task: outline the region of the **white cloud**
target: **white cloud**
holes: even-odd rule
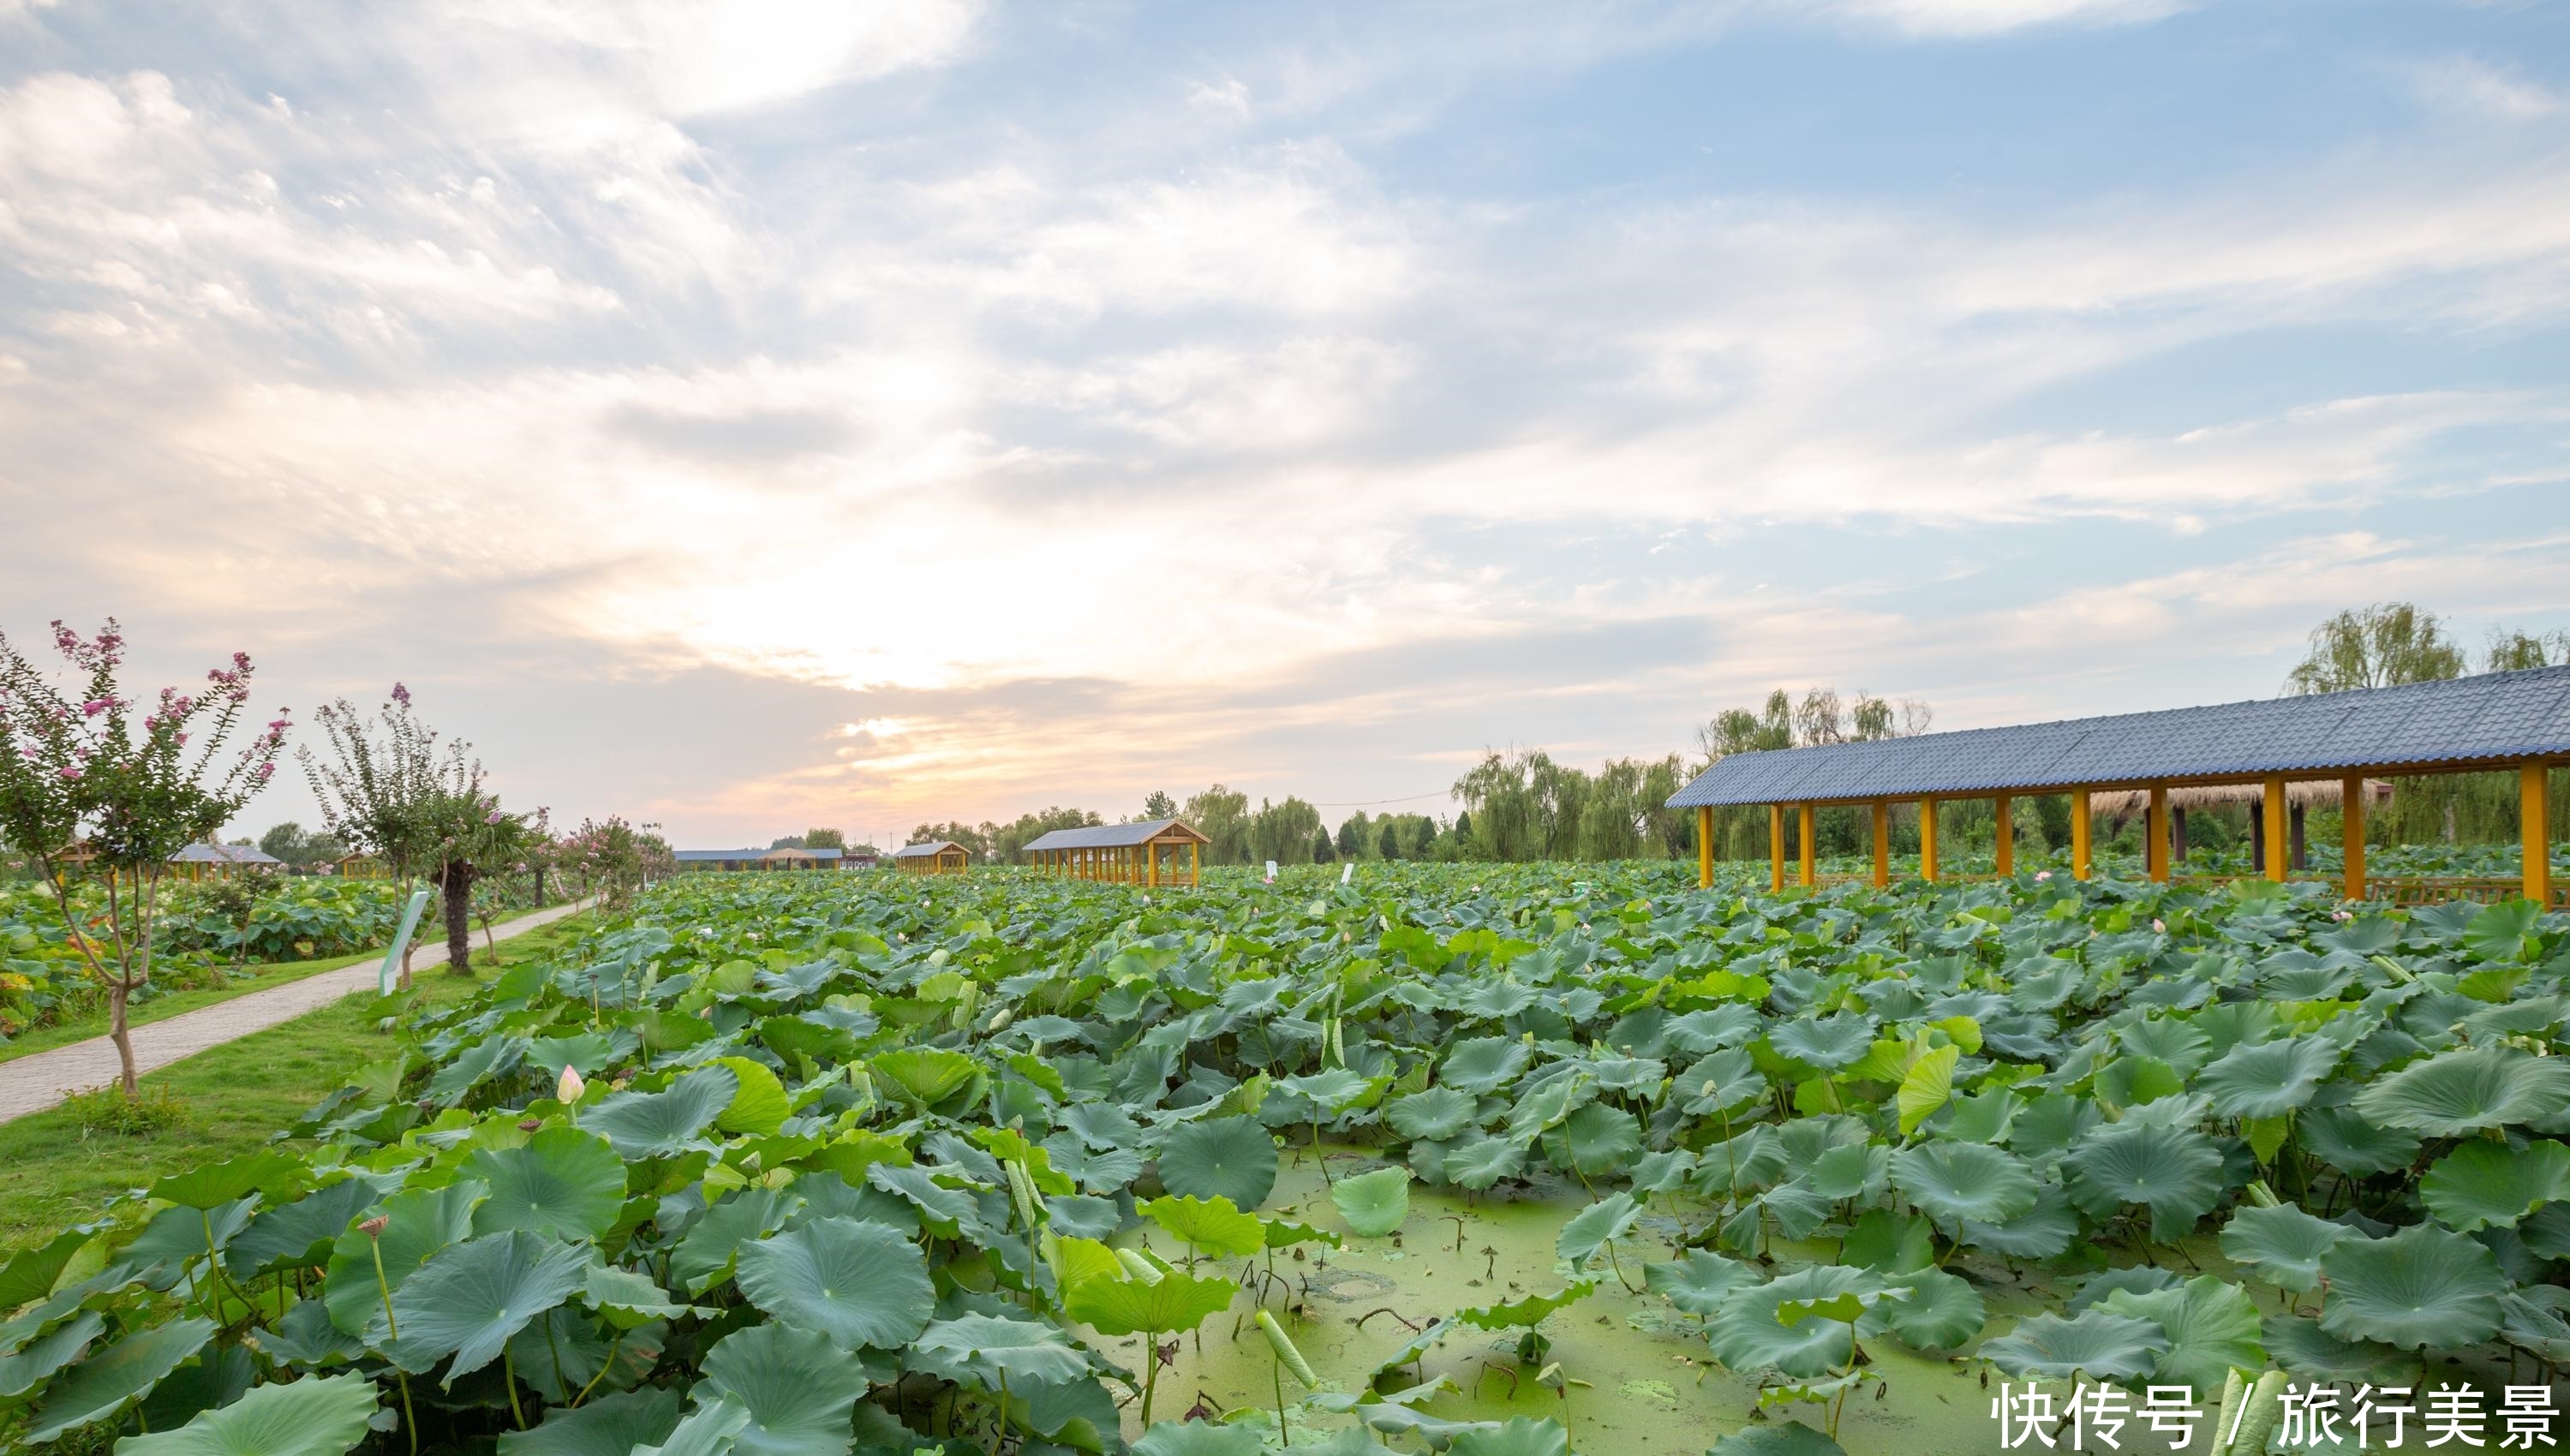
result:
[[[2154,22],[2190,8],[2188,0],[1818,0],[1818,8],[1826,13],[1884,24],[1911,35],[1988,36],[2029,27],[2065,24],[2121,25]]]
[[[2562,95],[2526,78],[2513,69],[2493,65],[2469,56],[2455,56],[2414,66],[2408,72],[2421,95],[2435,105],[2508,122],[2536,121],[2559,115],[2566,108]]]

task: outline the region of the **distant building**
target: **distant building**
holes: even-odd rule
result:
[[[247,872],[265,872],[283,869],[282,862],[250,846],[231,846],[215,844],[194,844],[186,847],[170,859],[174,877],[194,883],[211,878],[226,878]]]
[[[355,853],[341,858],[336,864],[336,872],[340,878],[359,880],[382,880],[391,878],[391,868],[388,862],[379,857],[364,853]]]
[[[826,871],[873,867],[872,856],[848,854],[836,848],[808,849],[783,847],[775,849],[681,850],[673,853],[680,871],[769,872]]]
[[[907,845],[896,851],[892,858],[896,867],[906,873],[935,875],[968,873],[972,854],[963,846],[949,840]]]

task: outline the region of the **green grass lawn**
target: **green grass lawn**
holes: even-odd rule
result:
[[[87,1126],[78,1109],[60,1107],[0,1125],[0,1250],[13,1250],[99,1216],[107,1200],[167,1173],[231,1158],[265,1146],[269,1135],[339,1087],[354,1068],[390,1054],[394,1043],[363,1013],[371,997],[357,997],[174,1064],[144,1078],[147,1089],[163,1088],[187,1104],[184,1125],[132,1136]],[[496,953],[475,947],[475,980],[448,974],[441,965],[417,976],[432,1005],[451,1004],[503,968],[556,952],[587,928],[588,921],[573,917],[500,943]]]
[[[328,971],[381,959],[382,947],[352,955],[312,960],[258,963],[246,967],[252,975],[214,987],[167,993],[132,1008],[131,1024],[137,1027]],[[0,1063],[108,1033],[108,1016],[104,1004],[96,1010],[63,1022],[31,1030],[0,1046]],[[441,943],[442,928],[433,924],[422,925],[417,944]],[[535,910],[528,910],[495,922],[496,928]],[[476,956],[482,954],[479,923],[475,927]]]

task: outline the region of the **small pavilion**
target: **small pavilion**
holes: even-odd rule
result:
[[[2570,886],[2555,887],[2549,866],[2548,773],[2570,762],[2570,665],[2354,691],[1733,755],[1718,761],[1666,803],[1698,810],[1699,883],[1712,884],[1712,810],[1718,806],[1767,806],[1772,886],[1784,888],[1787,811],[1799,828],[1799,884],[1815,886],[1815,812],[1824,806],[1860,807],[1871,813],[1874,885],[1890,883],[1889,820],[1893,803],[1915,803],[1921,811],[1921,876],[1938,880],[1934,809],[1942,799],[1994,799],[1997,813],[1996,872],[2013,874],[2010,812],[2015,796],[2066,794],[2071,802],[2071,872],[2090,878],[2092,817],[2104,797],[2141,799],[2147,872],[2154,882],[2172,880],[2172,794],[2199,788],[2256,791],[2259,866],[2269,880],[2287,880],[2293,859],[2288,840],[2294,786],[2315,784],[2343,810],[2345,898],[2368,899],[2363,836],[2371,779],[2501,770],[2518,775],[2522,825],[2520,875],[2509,881],[2446,880],[2384,884],[2397,900],[2521,894],[2538,905],[2559,906]]]
[[[681,871],[782,872],[846,869],[844,853],[836,848],[807,849],[787,846],[768,850],[749,848],[734,850],[682,850],[673,852],[673,858]]]
[[[249,872],[275,871],[282,868],[283,863],[253,847],[202,843],[189,845],[170,858],[173,877],[196,884],[209,879],[228,878]]]
[[[970,869],[971,852],[965,847],[952,841],[939,841],[907,845],[894,852],[892,860],[897,868],[906,873],[927,875],[964,874]]]
[[[342,879],[367,880],[391,879],[391,867],[386,860],[372,854],[360,852],[345,856],[336,862],[336,872]]]
[[[1200,884],[1202,851],[1209,838],[1179,820],[1165,819],[1115,825],[1054,830],[1027,845],[1032,864],[1043,874],[1154,887],[1180,884],[1176,855],[1182,848],[1185,852],[1184,883],[1191,888]]]

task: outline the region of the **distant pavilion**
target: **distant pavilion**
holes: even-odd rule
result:
[[[954,841],[937,841],[908,845],[894,852],[891,858],[896,868],[906,873],[927,875],[964,874],[970,869],[971,851]]]
[[[2255,786],[2258,865],[2267,879],[2284,882],[2295,860],[2287,837],[2304,804],[2334,798],[2343,813],[2345,897],[2367,899],[2363,833],[2372,779],[2513,770],[2520,780],[2521,874],[2513,881],[2435,880],[2385,883],[2399,901],[2521,893],[2539,906],[2558,906],[2569,887],[2554,887],[2549,863],[2548,772],[2570,761],[2570,665],[2363,690],[1732,755],[1720,760],[1666,802],[1669,808],[1696,808],[1700,884],[1712,884],[1712,809],[1763,804],[1768,808],[1772,887],[1784,888],[1787,810],[1797,819],[1800,885],[1815,886],[1815,810],[1826,806],[1870,809],[1875,886],[1889,885],[1889,808],[1899,801],[1921,808],[1921,878],[1938,880],[1934,808],[1942,799],[1992,799],[1997,810],[1996,872],[2013,874],[2010,812],[2015,796],[2067,794],[2071,805],[2071,873],[2090,878],[2092,813],[2107,796],[2141,798],[2148,877],[2160,883],[2172,880],[2171,795]]]
[[[1182,848],[1186,851],[1185,884],[1193,888],[1200,883],[1202,850],[1209,842],[1206,836],[1174,818],[1132,823],[1051,831],[1026,846],[1035,866],[1046,874],[1154,887],[1179,884],[1175,855]]]
[[[836,848],[805,849],[791,846],[767,850],[750,849],[728,850],[685,850],[673,852],[680,871],[713,871],[736,872],[759,871],[835,871],[849,866],[849,858]]]
[[[266,872],[283,869],[282,862],[253,847],[202,843],[187,846],[169,859],[174,878],[196,883],[211,879],[230,878],[248,872]]]

